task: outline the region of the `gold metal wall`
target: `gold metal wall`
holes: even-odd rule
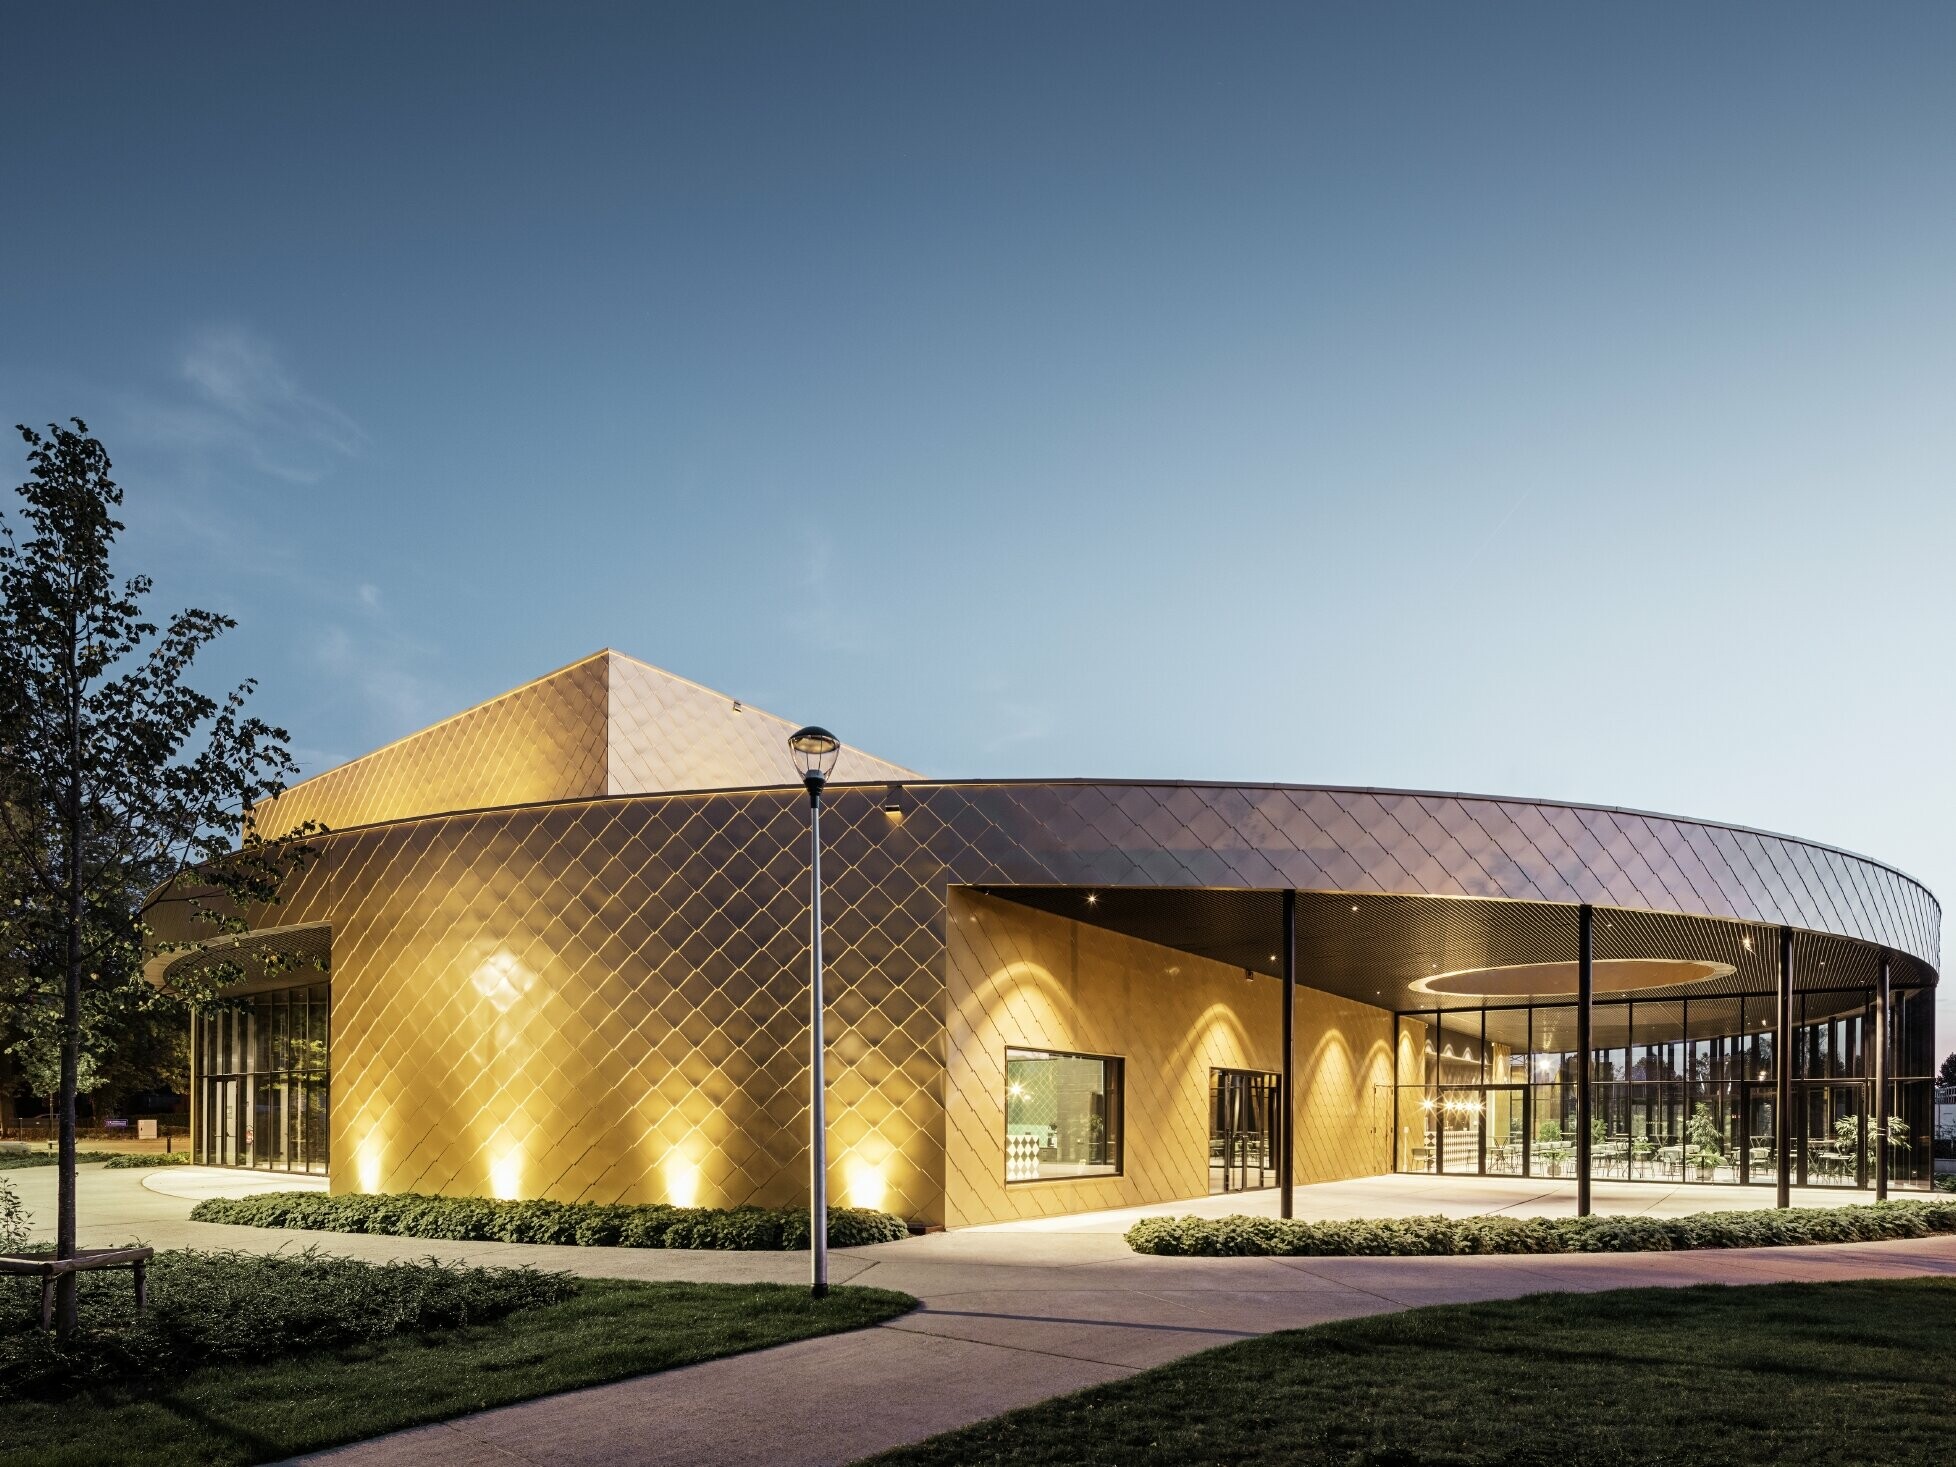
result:
[[[266,925],[329,924],[333,951],[332,1187],[577,1198],[791,1203],[805,1198],[806,800],[796,788],[612,798],[409,820],[336,834]],[[901,819],[883,812],[884,786],[832,789],[826,816],[832,1192],[930,1223],[945,1219],[947,1120],[946,898],[952,887],[1021,884],[1437,893],[1539,904],[1544,919],[1566,926],[1566,899],[1629,903],[1872,936],[1934,961],[1937,909],[1926,891],[1882,867],[1778,838],[1609,812],[1444,797],[1256,787],[1003,783],[906,786]],[[1301,1019],[1301,1177],[1379,1170],[1364,1114],[1374,1043],[1350,1013],[1337,1026],[1344,1040],[1317,1055],[1309,1013]],[[1369,975],[1330,970],[1299,975],[1308,986],[1371,994]],[[1340,1105],[1355,1119],[1350,1149],[1312,1150]],[[1384,956],[1401,963],[1420,940],[1412,924]],[[1807,873],[1797,884],[1760,875],[1785,868]]]
[[[1392,1169],[1392,1054],[1394,1015],[1382,1009],[1308,988],[1298,989],[1294,1176],[1299,1185],[1384,1173]]]
[[[607,792],[606,709],[608,694],[607,656],[599,653],[299,784],[254,811],[262,833],[272,836],[314,820],[337,830],[438,812],[601,795]]]
[[[949,908],[947,967],[947,1126],[945,1219],[952,1226],[1132,1206],[1202,1195],[1208,1188],[1210,1068],[1281,1069],[1281,986],[1266,977],[976,893],[954,893]],[[1005,1183],[1006,1046],[1081,1052],[1121,1058],[1124,1063],[1120,1176]]]
[[[1281,984],[1261,975],[978,893],[954,892],[950,901],[947,952],[947,1076],[946,1219],[951,1226],[1165,1202],[1202,1195],[1208,1188],[1210,1071],[1215,1067],[1281,1072]],[[1295,1175],[1300,1184],[1376,1174],[1390,1169],[1391,1013],[1301,986],[1297,993]],[[1005,1183],[1005,1050],[1009,1045],[1115,1056],[1125,1061],[1120,1176]]]
[[[801,785],[785,742],[797,725],[621,653],[605,650],[344,765],[302,782],[256,811],[263,834],[275,835],[312,819],[336,830],[438,813],[606,795]],[[838,782],[911,779],[913,772],[845,745],[833,775]]]

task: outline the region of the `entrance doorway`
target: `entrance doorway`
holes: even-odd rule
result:
[[[1522,1085],[1488,1086],[1485,1090],[1483,1173],[1489,1175],[1526,1175],[1529,1169],[1528,1090]]]
[[[1279,1076],[1265,1072],[1225,1069],[1211,1069],[1210,1106],[1209,1192],[1221,1193],[1276,1186],[1281,1105]]]

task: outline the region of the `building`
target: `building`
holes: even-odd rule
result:
[[[1592,941],[1588,1145],[1592,1176],[1749,1183],[1823,1185],[1925,1187],[1931,1174],[1933,1008],[1941,912],[1926,888],[1879,862],[1781,835],[1597,806],[1360,789],[1083,780],[935,781],[847,747],[831,784],[824,823],[831,1197],[947,1226],[1158,1202],[1279,1182],[1287,1152],[1296,1183],[1391,1171],[1570,1176],[1582,1153],[1579,978],[1584,923]],[[328,1173],[332,1188],[725,1205],[806,1200],[807,806],[784,747],[791,723],[607,650],[294,788],[259,815],[267,832],[321,819],[320,855],[246,945],[313,952],[328,970],[253,983],[194,1023],[195,1146],[206,1162]],[[1877,1052],[1886,1027],[1894,1132],[1878,1144]],[[1289,1064],[1283,1040],[1285,992],[1295,993]]]

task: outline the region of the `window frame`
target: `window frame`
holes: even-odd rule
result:
[[[1066,1183],[1090,1183],[1122,1178],[1125,1173],[1125,1056],[1010,1042],[1003,1046],[1004,1062],[1008,1068],[1015,1056],[1061,1060],[1085,1060],[1098,1062],[1103,1066],[1104,1084],[1103,1096],[1112,1098],[1106,1112],[1114,1159],[1111,1169],[1078,1175],[1013,1178],[1010,1174],[1010,1110],[1009,1079],[1001,1093],[1001,1175],[1007,1188]],[[1010,1074],[1007,1067],[1000,1074]]]

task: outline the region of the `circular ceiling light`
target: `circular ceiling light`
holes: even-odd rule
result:
[[[1410,986],[1417,991],[1441,995],[1492,998],[1567,998],[1577,995],[1578,963],[1569,961],[1476,968],[1434,974],[1414,980]],[[1736,971],[1731,964],[1700,960],[1639,958],[1631,959],[1598,959],[1593,962],[1593,992],[1600,995],[1673,987],[1729,976]]]

